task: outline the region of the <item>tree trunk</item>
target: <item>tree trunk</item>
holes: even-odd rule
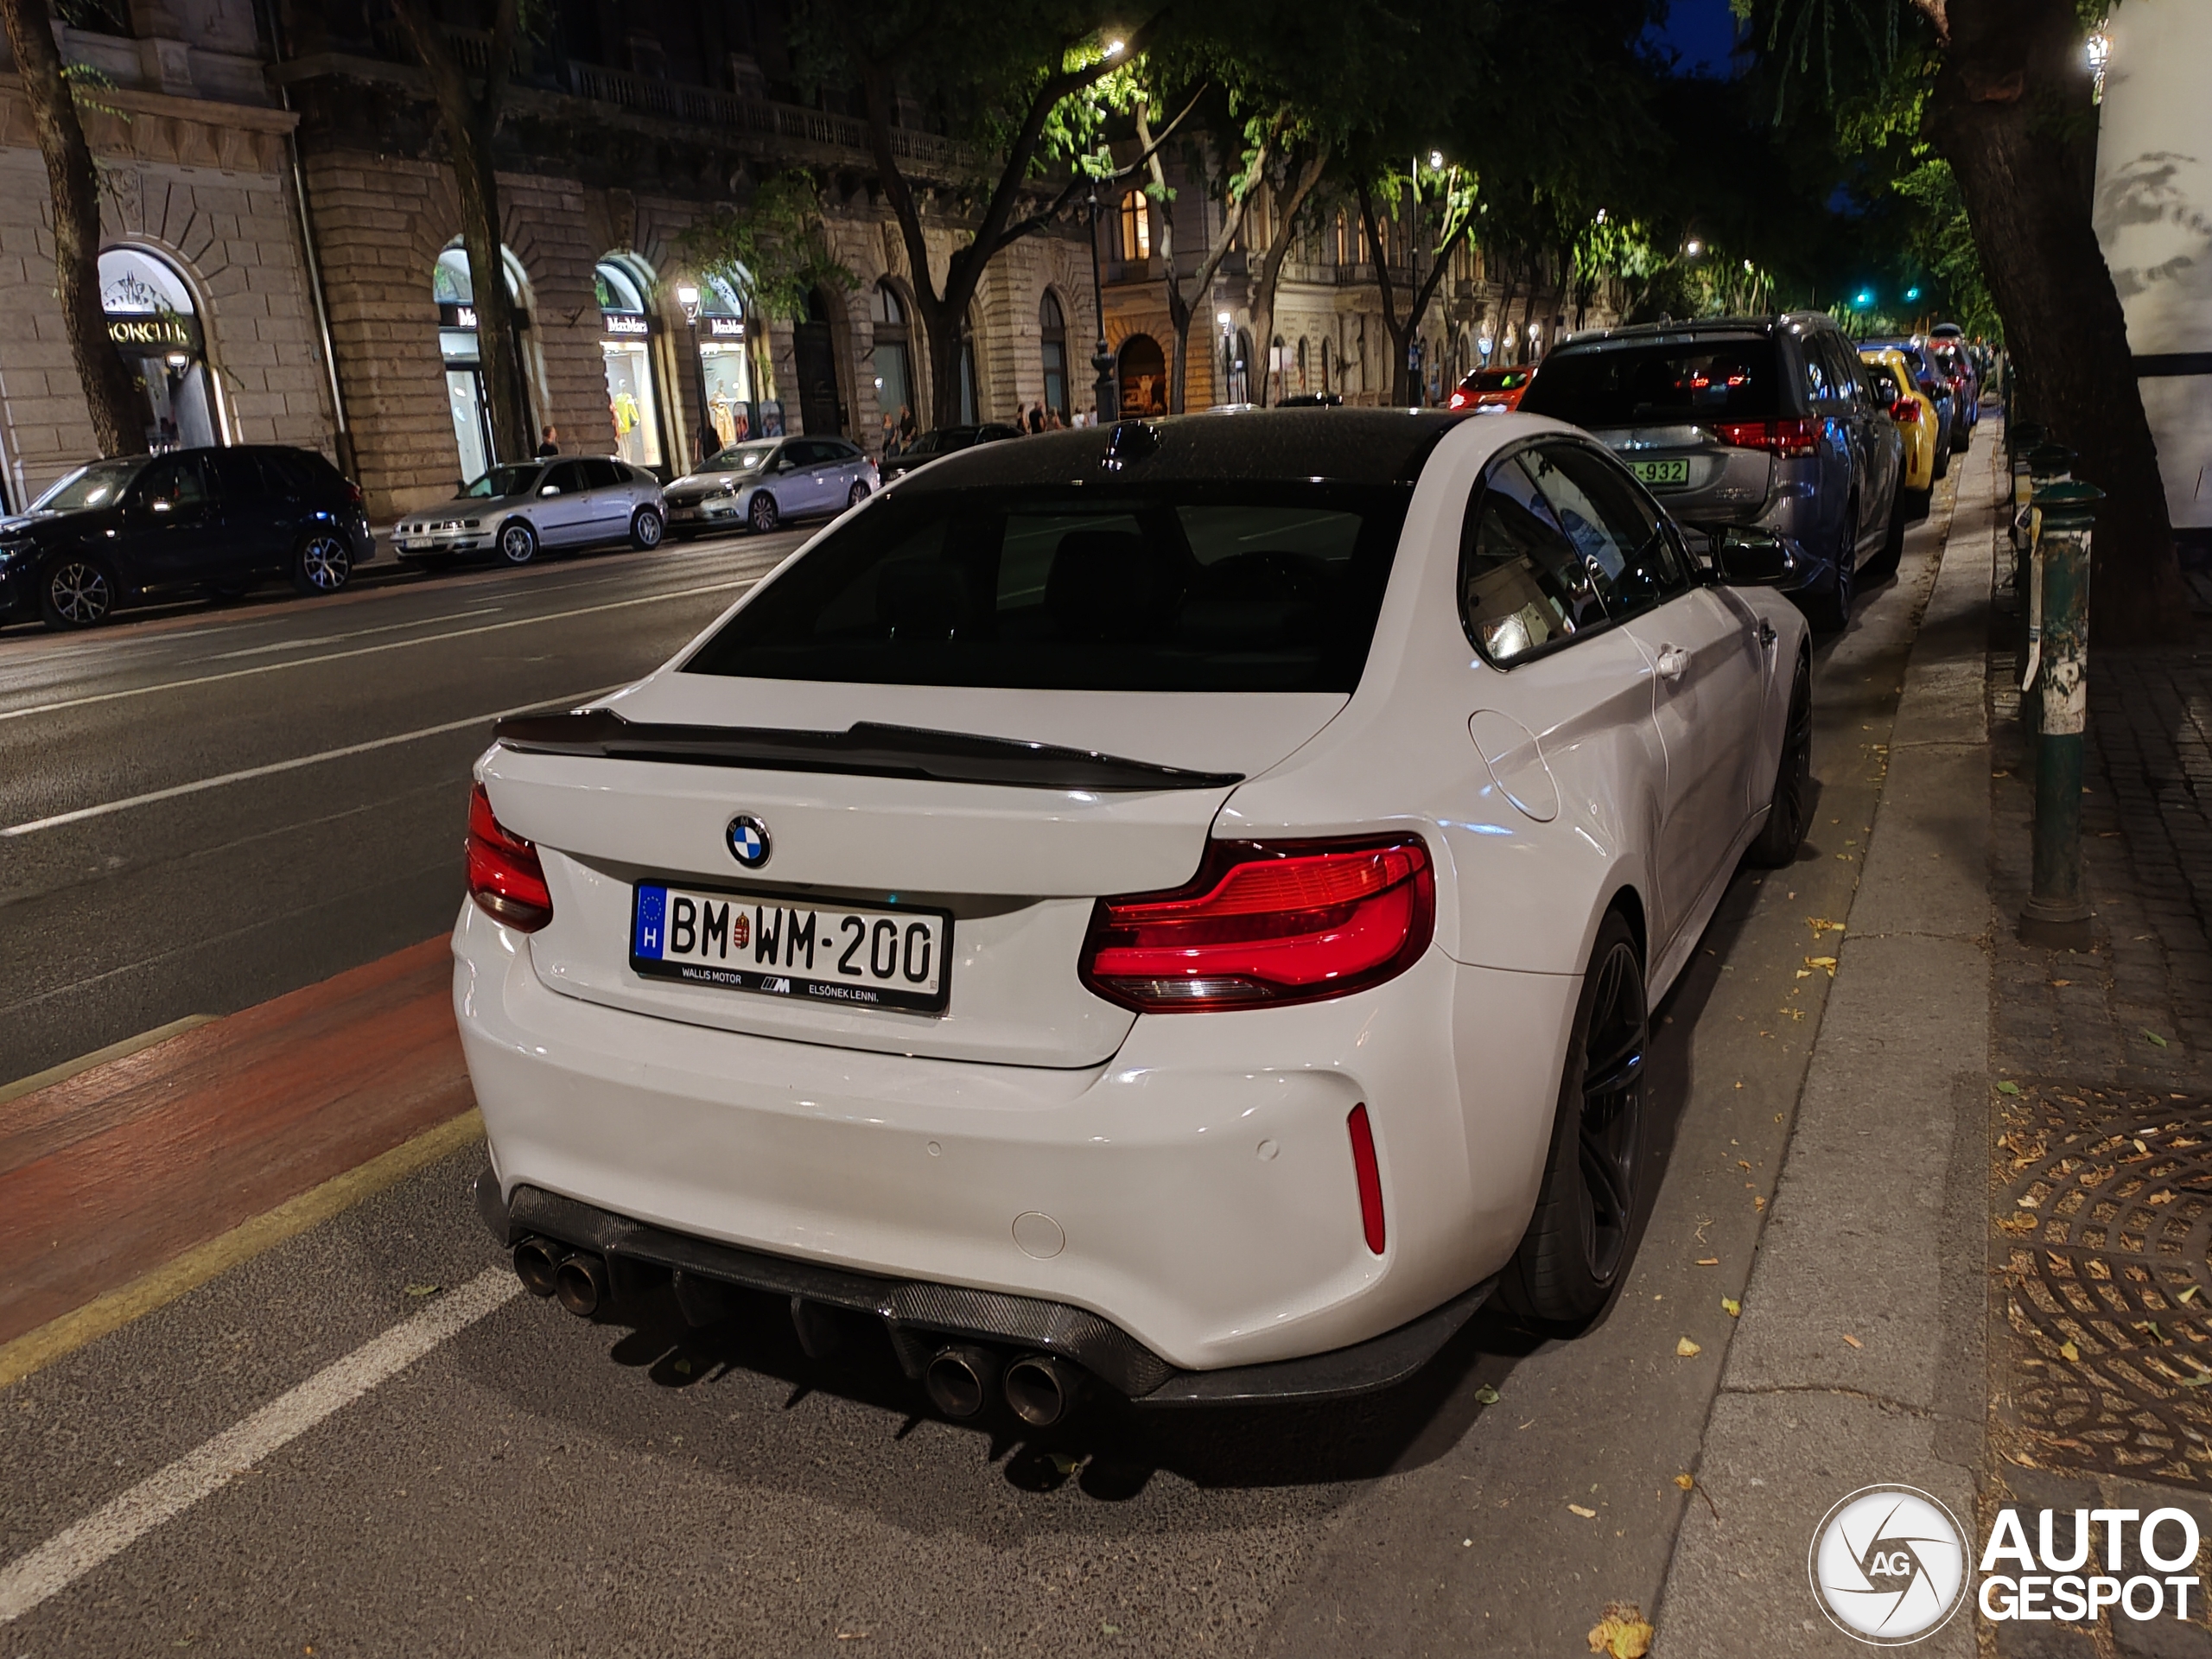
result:
[[[528,459],[536,450],[524,379],[515,304],[506,284],[493,148],[509,80],[519,26],[518,0],[495,0],[483,85],[476,91],[427,0],[392,0],[394,13],[425,69],[454,169],[463,243],[469,264],[480,363],[489,404],[494,460],[511,462]]]
[[[108,335],[98,277],[100,226],[99,176],[60,62],[45,0],[0,0],[0,14],[29,108],[49,181],[54,224],[55,283],[67,335],[99,452],[104,456],[145,453],[147,413],[119,353]]]
[[[2094,118],[2080,26],[2069,0],[1953,0],[1948,53],[1931,100],[1929,127],[1957,176],[1984,270],[2033,416],[2076,453],[2075,474],[2107,492],[2094,531],[2092,593],[2096,639],[2107,644],[2186,642],[2192,629],[2154,445],[2133,369],[2123,311],[2090,218]]]
[[[1264,407],[1268,403],[1269,377],[1274,372],[1273,316],[1274,299],[1283,264],[1296,241],[1295,221],[1325,168],[1329,151],[1324,143],[1300,170],[1287,202],[1278,204],[1273,238],[1262,257],[1258,280],[1253,286],[1250,307],[1255,333],[1255,349],[1269,366],[1261,372],[1256,403]]]
[[[1155,185],[1162,190],[1160,225],[1154,244],[1165,269],[1167,308],[1175,337],[1175,358],[1170,370],[1170,414],[1185,413],[1189,336],[1196,304],[1204,299],[1222,262],[1225,259],[1244,217],[1244,200],[1239,176],[1232,174],[1225,181],[1222,226],[1195,272],[1191,294],[1185,297],[1175,264],[1171,214],[1166,210],[1164,175],[1143,101],[1138,101],[1135,111],[1136,135],[1149,156],[1149,169]],[[1265,168],[1273,133],[1261,145],[1241,181],[1256,179]]]
[[[1448,268],[1451,251],[1471,228],[1471,217],[1464,219],[1437,251],[1430,273],[1410,295],[1408,313],[1402,324],[1395,315],[1395,287],[1389,270],[1387,248],[1382,238],[1368,188],[1363,184],[1357,192],[1361,213],[1374,260],[1386,332],[1392,342],[1391,390],[1392,407],[1408,408],[1417,404],[1410,351],[1437,288]],[[1418,238],[1409,232],[1408,248],[1414,246]]]
[[[1517,269],[1509,251],[1502,255],[1501,262],[1505,274],[1502,287],[1500,308],[1494,340],[1494,357],[1498,366],[1503,366],[1511,359],[1511,308],[1517,282]]]

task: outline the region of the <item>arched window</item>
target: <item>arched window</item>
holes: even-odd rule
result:
[[[697,340],[701,391],[709,430],[704,436],[704,448],[710,451],[747,440],[753,434],[755,422],[750,353],[752,334],[745,316],[740,283],[749,284],[750,276],[740,268],[734,278],[716,272],[702,280]]]
[[[467,254],[457,238],[438,255],[432,274],[433,296],[439,308],[439,336],[449,406],[462,479],[471,480],[484,475],[495,454],[479,345],[473,278]],[[524,285],[524,272],[510,250],[501,248],[501,266],[511,299],[517,301],[518,321],[522,320],[519,301]],[[518,374],[519,378],[526,387],[528,376]]]
[[[1123,196],[1121,212],[1122,258],[1125,264],[1149,259],[1152,245],[1149,203],[1141,189],[1132,189]]]
[[[107,332],[142,399],[148,448],[153,450],[212,445],[227,442],[219,412],[219,392],[207,366],[203,328],[192,293],[181,273],[156,255],[139,247],[119,245],[99,253],[97,276]]]
[[[595,264],[594,279],[596,300],[602,316],[601,347],[610,416],[619,455],[632,465],[658,467],[663,461],[660,399],[654,369],[652,337],[658,328],[646,303],[655,283],[651,272],[632,255],[610,254]]]
[[[914,393],[912,372],[911,334],[905,308],[899,296],[887,282],[879,282],[870,292],[870,306],[874,345],[874,380],[887,448],[904,416],[911,419],[913,414]]]
[[[1065,321],[1063,310],[1055,295],[1048,289],[1042,296],[1039,308],[1040,346],[1044,386],[1044,403],[1066,423],[1070,415]]]
[[[1320,343],[1319,354],[1320,391],[1325,397],[1332,391],[1332,351],[1331,340],[1325,337]]]
[[[801,406],[802,431],[810,434],[839,435],[844,429],[846,410],[840,379],[833,319],[839,315],[835,301],[818,285],[807,290],[805,319],[793,325],[793,353]]]
[[[1160,346],[1148,334],[1135,334],[1123,341],[1119,353],[1120,412],[1123,418],[1142,418],[1167,413],[1166,361]]]
[[[1309,340],[1302,336],[1296,347],[1296,369],[1298,389],[1301,394],[1309,389],[1309,364],[1310,359]]]

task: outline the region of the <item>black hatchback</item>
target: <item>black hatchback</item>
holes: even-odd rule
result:
[[[334,594],[347,585],[355,565],[372,556],[373,543],[360,491],[318,453],[280,445],[188,449],[92,462],[63,477],[22,514],[0,520],[0,620],[38,618],[53,629],[95,626],[124,606],[150,597],[194,592],[230,598],[262,580],[285,576],[305,595]]]

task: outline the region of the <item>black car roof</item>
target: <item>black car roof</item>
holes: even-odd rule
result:
[[[1465,416],[1443,411],[1337,408],[1263,410],[1158,419],[1044,434],[954,452],[901,482],[901,492],[918,493],[977,486],[1042,486],[1158,481],[1314,480],[1370,484],[1410,483],[1438,440]],[[1118,471],[1105,468],[1110,448],[1122,462]]]

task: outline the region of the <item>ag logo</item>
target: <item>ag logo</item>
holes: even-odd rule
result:
[[[1923,1491],[1899,1484],[1863,1487],[1835,1504],[1816,1529],[1808,1555],[1808,1574],[1816,1600],[1828,1618],[1848,1636],[1873,1645],[1902,1646],[1922,1640],[1943,1626],[1964,1599],[1966,1568],[1963,1534],[1942,1503]]]

